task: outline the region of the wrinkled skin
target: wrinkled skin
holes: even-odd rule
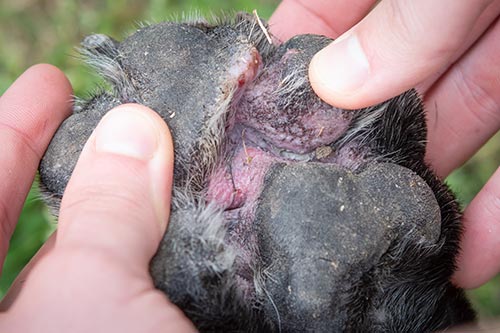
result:
[[[312,55],[331,41],[325,37],[309,35],[298,36],[285,43],[270,45],[253,17],[241,13],[236,19],[217,23],[162,23],[142,28],[120,43],[102,35],[88,36],[81,45],[90,62],[111,84],[113,91],[99,93],[89,100],[79,102],[73,115],[64,122],[52,141],[40,166],[40,175],[49,203],[55,210],[83,146],[93,129],[104,114],[114,106],[129,102],[141,103],[157,111],[167,122],[173,134],[176,154],[174,190],[169,229],[151,265],[151,273],[157,287],[185,312],[201,331],[281,332],[329,331],[414,332],[432,331],[473,320],[474,315],[462,291],[450,283],[460,235],[460,213],[452,194],[424,163],[426,128],[421,102],[413,90],[369,109],[347,111],[327,105],[312,93],[307,77],[307,67]]]

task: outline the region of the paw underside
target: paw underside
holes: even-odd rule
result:
[[[117,105],[132,102],[141,103],[157,111],[168,124],[173,134],[176,155],[172,209],[168,230],[151,264],[151,273],[155,283],[203,332],[342,332],[427,332],[474,320],[474,315],[462,291],[450,284],[460,235],[460,212],[452,194],[424,163],[426,131],[422,104],[415,91],[410,91],[374,107],[352,111],[341,110],[325,104],[313,94],[307,78],[307,66],[313,54],[331,41],[324,36],[303,35],[281,44],[270,45],[254,16],[239,14],[236,18],[214,22],[162,23],[141,28],[121,43],[101,34],[89,36],[82,43],[82,55],[109,82],[111,89],[99,91],[92,98],[78,102],[74,114],[61,125],[40,165],[41,182],[49,204],[55,211],[84,143],[103,115]]]

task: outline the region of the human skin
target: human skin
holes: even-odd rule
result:
[[[160,331],[191,332],[197,331],[179,309],[169,302],[164,294],[154,288],[148,269],[150,260],[155,252],[165,230],[169,215],[173,162],[173,149],[170,134],[166,125],[157,114],[143,106],[127,104],[109,112],[100,123],[85,146],[66,191],[61,207],[57,234],[28,267],[29,274],[24,272],[1,305],[0,332],[111,332],[156,332]],[[70,112],[71,88],[63,73],[51,65],[37,65],[27,70],[0,98],[0,137],[1,145],[0,177],[3,185],[0,190],[1,259],[5,258],[8,242],[33,179],[41,157],[59,124]]]
[[[500,53],[500,1],[463,1],[445,0],[437,2],[430,0],[415,1],[397,0],[383,0],[372,10],[377,0],[358,0],[352,1],[284,0],[269,21],[272,31],[283,40],[300,33],[317,33],[340,39],[318,53],[311,63],[309,72],[311,84],[318,95],[328,103],[345,108],[358,108],[377,103],[394,96],[413,86],[423,97],[428,115],[428,137],[427,160],[439,176],[444,178],[468,159],[500,128],[500,63],[497,58]],[[465,231],[461,245],[462,251],[454,281],[459,285],[466,288],[478,287],[500,271],[500,170],[497,171],[464,211]]]

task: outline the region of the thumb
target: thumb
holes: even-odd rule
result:
[[[157,248],[165,230],[169,214],[173,167],[173,152],[172,141],[167,127],[159,115],[144,106],[128,104],[120,106],[108,112],[100,122],[85,145],[64,194],[59,215],[59,225],[55,245],[31,271],[18,297],[4,318],[0,315],[0,331],[4,332],[97,332],[193,332],[194,328],[181,311],[168,301],[164,294],[154,289],[149,270],[149,263]]]
[[[169,212],[172,181],[173,155],[172,141],[167,126],[157,114],[144,106],[134,105],[122,105],[107,113],[103,118],[85,145],[62,199],[56,248],[67,247],[81,247],[102,250],[116,262],[122,260],[128,265],[146,267],[154,254],[166,228]]]
[[[468,37],[478,18],[491,0],[466,1],[446,0],[437,1],[431,0],[410,1],[400,0],[384,0],[363,20],[320,52],[313,58],[309,70],[311,84],[316,93],[327,102],[336,106],[351,109],[364,107],[381,102],[415,86],[452,62],[457,52]]]

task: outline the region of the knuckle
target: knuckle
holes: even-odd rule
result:
[[[15,224],[13,220],[9,214],[6,203],[0,198],[0,243],[8,243]]]
[[[455,77],[455,84],[460,93],[460,96],[462,96],[464,105],[469,113],[473,116],[482,127],[490,128],[493,124],[496,128],[500,126],[500,121],[499,102],[495,98],[484,85],[486,83],[483,79],[478,79],[472,75],[466,70],[459,66],[457,69],[457,74]]]
[[[42,153],[40,148],[29,134],[16,127],[0,122],[0,131],[7,133],[6,137],[8,138],[8,143],[11,147],[15,146],[16,147],[25,147],[27,151],[25,151],[33,156],[39,161],[41,158]]]
[[[143,210],[143,206],[139,204],[138,195],[125,185],[119,188],[115,186],[107,184],[93,184],[91,185],[86,185],[67,195],[63,199],[61,211],[67,212],[77,212],[83,210],[88,211],[105,212],[113,209],[115,210],[125,206],[128,212],[139,211],[139,212]]]
[[[447,60],[452,57],[460,45],[463,36],[447,30],[433,36],[428,35],[437,28],[436,23],[432,17],[436,15],[422,15],[420,6],[417,2],[392,0],[387,2],[387,14],[383,18],[390,18],[387,22],[389,30],[386,32],[390,33],[398,46],[405,54],[413,58],[417,56],[421,59],[435,63],[439,63]],[[434,43],[429,41],[434,39]]]

